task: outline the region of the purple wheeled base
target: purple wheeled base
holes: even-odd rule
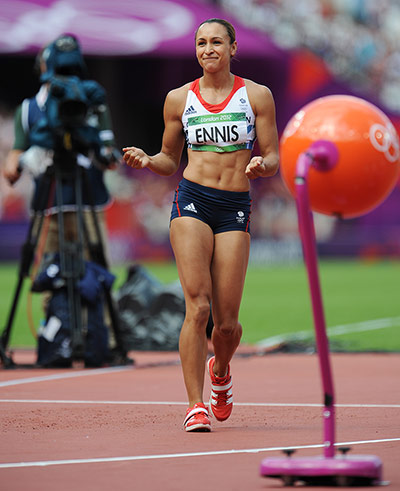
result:
[[[382,484],[382,462],[378,457],[370,455],[343,455],[332,457],[304,457],[300,458],[284,457],[272,457],[263,460],[260,467],[260,474],[265,477],[278,478],[282,479],[286,485],[294,485],[296,481],[302,481],[306,484],[337,485],[341,486],[362,485],[378,485]]]

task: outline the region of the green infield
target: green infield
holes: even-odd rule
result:
[[[400,304],[398,298],[400,275],[400,261],[365,262],[349,260],[345,261],[320,261],[319,270],[326,322],[331,348],[335,351],[400,351]],[[243,342],[268,347],[279,346],[290,351],[310,349],[314,346],[314,330],[306,270],[303,263],[292,265],[281,265],[271,266],[249,265],[240,315],[240,320],[244,328]],[[36,345],[34,334],[42,319],[40,294],[29,294],[30,280],[25,278],[11,332],[9,347],[31,347]],[[16,264],[0,264],[0,291],[1,333],[5,328],[18,277],[18,268]],[[168,283],[178,279],[175,263],[146,263],[142,265],[161,282]],[[118,289],[125,280],[128,266],[119,266],[111,270],[117,277],[114,290]]]

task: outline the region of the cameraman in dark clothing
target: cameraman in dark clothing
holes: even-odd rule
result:
[[[9,153],[5,162],[4,175],[10,184],[14,184],[19,178],[25,167],[32,173],[35,179],[35,192],[32,202],[33,211],[44,211],[51,216],[45,249],[46,253],[56,252],[58,248],[58,235],[57,210],[49,188],[44,187],[44,193],[49,196],[49,202],[38,209],[38,191],[43,192],[39,185],[43,180],[46,167],[52,164],[52,152],[35,146],[31,146],[30,138],[33,127],[44,115],[49,90],[50,80],[54,75],[75,76],[83,79],[86,75],[86,67],[77,41],[73,36],[65,35],[58,38],[39,52],[37,63],[40,74],[40,80],[43,84],[35,97],[23,101],[16,111],[14,120],[15,132],[15,138],[13,148]],[[91,204],[91,197],[96,210],[104,245],[106,242],[106,234],[103,208],[111,201],[103,179],[104,169],[94,165],[88,158],[82,155],[78,155],[78,164],[82,165],[87,168],[90,188],[89,192],[83,192],[84,217],[89,229],[89,237],[93,237],[94,229],[88,208]],[[64,217],[64,230],[66,240],[76,240],[76,199],[73,181],[63,183],[62,197]],[[95,114],[90,115],[90,124],[97,128],[103,145],[103,153],[111,155],[115,144],[110,115],[106,105],[101,105]],[[112,162],[107,168],[113,168]]]
[[[29,171],[35,179],[35,189],[31,207],[35,217],[45,217],[45,226],[33,219],[33,236],[39,236],[42,230],[45,238],[43,257],[44,263],[62,250],[65,244],[69,244],[68,255],[72,245],[85,261],[92,261],[106,268],[108,262],[106,226],[103,210],[110,200],[104,181],[104,170],[115,168],[119,158],[116,151],[110,116],[105,100],[105,90],[94,81],[86,80],[87,71],[78,40],[72,35],[64,34],[41,50],[36,61],[42,85],[36,96],[24,100],[17,109],[14,117],[15,135],[13,147],[7,156],[3,172],[5,177],[11,185],[17,181],[24,170]],[[46,291],[43,296],[43,305],[45,316],[49,311],[51,291]],[[67,98],[74,91],[81,94],[81,99]],[[82,176],[81,193],[76,185],[78,175]],[[107,308],[105,314],[105,323],[110,324]]]

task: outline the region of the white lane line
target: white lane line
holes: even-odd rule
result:
[[[187,405],[187,402],[169,401],[127,401],[105,400],[60,400],[38,399],[0,399],[0,403],[51,404],[70,404],[105,405]],[[235,402],[235,406],[254,407],[318,407],[322,408],[324,404],[312,403],[267,403]],[[335,407],[342,408],[393,408],[400,409],[400,404],[335,404]]]
[[[182,453],[168,454],[145,455],[102,458],[78,459],[44,461],[20,462],[0,463],[0,469],[11,468],[42,467],[59,465],[80,464],[102,463],[125,462],[133,461],[154,460],[181,458],[236,454],[269,452],[276,451],[282,451],[289,448],[294,450],[305,449],[313,449],[322,448],[324,444],[312,444],[310,445],[289,446],[279,447],[273,447],[246,449],[237,449],[203,452]],[[376,443],[399,442],[400,438],[387,438],[389,439],[368,440],[336,443],[335,446],[359,445]]]
[[[74,378],[87,376],[100,375],[107,373],[117,372],[129,370],[133,370],[132,366],[128,367],[113,367],[94,369],[88,369],[80,371],[57,374],[26,378],[16,379],[0,382],[0,387],[14,386],[17,385],[33,383],[50,381],[70,378]]]
[[[400,326],[400,317],[394,317],[392,318],[385,318],[370,320],[354,323],[334,326],[326,329],[328,336],[340,335],[355,332],[360,332]],[[314,337],[314,331],[310,330],[308,331],[304,330],[302,331],[273,336],[262,340],[256,343],[256,346],[262,348],[266,348],[275,346],[284,342],[306,340]]]

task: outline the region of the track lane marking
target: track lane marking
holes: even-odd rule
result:
[[[314,449],[323,448],[324,444],[312,444],[310,445],[302,445],[292,446],[288,445],[283,447],[273,447],[246,449],[235,449],[215,451],[201,452],[166,454],[127,456],[103,458],[77,459],[24,462],[20,462],[0,463],[0,469],[36,467],[43,467],[59,465],[102,463],[127,462],[134,461],[155,460],[181,458],[210,456],[221,455],[228,455],[248,453],[256,453],[278,451],[282,451],[289,448],[294,450],[307,449]],[[366,444],[396,442],[400,441],[400,438],[393,438],[335,443],[335,446],[360,445]]]
[[[169,401],[126,401],[104,400],[93,401],[87,400],[61,400],[39,399],[0,399],[0,403],[51,404],[65,404],[110,405],[187,405],[187,402]],[[267,403],[235,402],[235,406],[254,407],[317,407],[321,408],[325,405],[318,403]],[[397,409],[400,408],[400,404],[335,404],[335,407],[340,408],[393,408]]]
[[[111,373],[129,370],[133,370],[133,366],[127,367],[111,367],[95,369],[88,369],[80,371],[42,376],[16,379],[0,382],[0,387],[5,387],[18,385],[32,383],[42,382],[65,379],[69,378],[73,378],[96,375],[101,375],[107,373]]]

